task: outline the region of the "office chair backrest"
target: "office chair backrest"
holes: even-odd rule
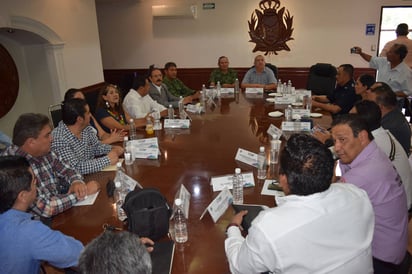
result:
[[[336,77],[337,71],[335,67],[330,64],[322,63],[318,63],[310,67],[310,69],[307,84],[307,89],[312,91],[312,95],[327,95],[331,93],[334,89],[336,85]]]
[[[49,115],[50,120],[52,121],[53,127],[54,128],[58,126],[58,124],[62,119],[62,111],[61,104],[53,104],[55,105],[50,105],[48,109]]]

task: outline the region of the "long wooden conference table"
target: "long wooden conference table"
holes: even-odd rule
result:
[[[253,171],[256,185],[244,190],[244,202],[274,206],[274,197],[261,195],[263,181],[256,178],[257,170],[251,166],[236,161],[235,156],[239,147],[257,153],[260,145],[270,149],[270,138],[266,132],[271,123],[280,128],[283,117],[277,118],[268,117],[268,113],[277,110],[283,111],[286,105],[277,105],[266,101],[266,95],[262,98],[250,98],[243,91],[232,98],[222,98],[220,105],[208,106],[203,114],[189,114],[192,120],[190,129],[182,130],[160,130],[149,136],[142,130],[138,138],[158,137],[161,154],[158,160],[136,160],[132,166],[125,166],[127,174],[134,178],[144,187],[153,187],[159,189],[165,196],[171,205],[178,189],[183,184],[191,194],[188,224],[189,239],[185,244],[176,244],[171,273],[178,274],[188,273],[195,274],[222,274],[230,272],[224,249],[225,229],[234,214],[230,207],[215,224],[208,213],[202,220],[198,219],[209,203],[217,196],[219,192],[213,192],[210,182],[210,177],[234,173],[235,167],[240,167],[242,172]],[[78,239],[86,244],[103,232],[103,224],[121,227],[122,223],[117,220],[114,201],[106,195],[106,182],[114,177],[114,171],[102,172],[86,176],[86,180],[95,179],[101,183],[102,189],[93,205],[74,207],[53,218],[52,227]],[[314,123],[326,128],[331,124],[331,117],[324,114],[322,118],[313,118]],[[275,178],[278,174],[278,165],[273,165],[268,167],[267,178]]]

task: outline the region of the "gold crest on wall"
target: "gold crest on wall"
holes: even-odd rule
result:
[[[292,17],[287,9],[285,13],[285,7],[280,8],[280,0],[262,0],[259,4],[260,11],[257,9],[252,13],[250,22],[248,20],[249,28],[249,33],[251,40],[248,41],[256,44],[256,45],[252,52],[260,51],[265,53],[265,55],[272,54],[278,55],[277,51],[286,50],[286,51],[291,51],[286,42],[294,39],[291,37],[293,30],[292,26],[293,22],[293,15]]]

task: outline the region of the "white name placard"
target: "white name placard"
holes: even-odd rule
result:
[[[276,127],[275,125],[271,124],[268,129],[267,132],[270,136],[272,136],[273,139],[278,140],[282,135],[282,130]]]
[[[190,120],[186,119],[165,119],[164,122],[164,128],[189,128],[190,126]]]
[[[276,104],[291,104],[295,102],[295,98],[291,96],[285,96],[285,95],[282,97],[275,97],[274,99]]]
[[[233,94],[234,92],[234,88],[221,88],[221,94]]]
[[[241,148],[238,148],[237,153],[234,159],[244,163],[252,166],[257,167],[257,154]]]
[[[230,191],[226,188],[225,187],[219,194],[207,207],[201,215],[199,219],[201,220],[207,211],[208,211],[212,218],[215,223],[216,223],[219,218],[223,215],[233,200],[233,197]]]
[[[263,88],[246,88],[246,94],[263,94]]]
[[[131,144],[132,150],[132,154],[134,159],[138,158],[143,159],[158,159],[159,151],[158,141],[157,137],[151,137],[153,138],[148,138],[129,141]]]
[[[282,122],[282,131],[310,131],[310,122]]]
[[[223,190],[226,186],[229,190],[233,188],[233,174],[229,175],[219,176],[216,176],[211,178],[211,183],[214,192]],[[253,172],[249,172],[245,173],[241,173],[243,178],[243,186],[246,187],[251,187],[255,186],[254,175],[253,177]]]
[[[310,117],[310,110],[308,109],[293,109],[292,112],[292,116],[297,115],[299,115],[301,117]]]

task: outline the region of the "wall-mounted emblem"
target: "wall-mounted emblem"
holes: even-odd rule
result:
[[[280,8],[280,0],[262,0],[259,4],[260,11],[257,9],[252,13],[250,22],[248,20],[249,28],[249,34],[251,39],[249,42],[255,43],[256,45],[252,52],[258,51],[265,52],[265,55],[272,54],[277,55],[277,51],[286,50],[286,51],[291,51],[286,42],[294,39],[291,37],[293,30],[292,26],[293,22],[293,15],[292,17],[287,9],[285,13],[285,7]]]

